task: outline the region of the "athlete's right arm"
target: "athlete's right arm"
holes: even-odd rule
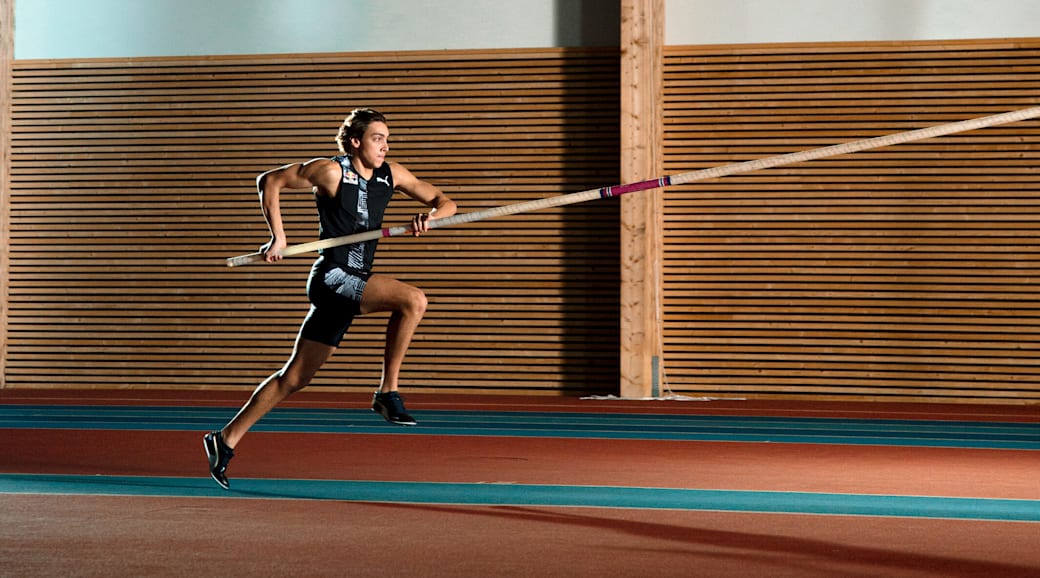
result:
[[[317,194],[334,194],[339,178],[339,165],[330,159],[315,159],[305,163],[293,163],[263,173],[256,178],[257,188],[263,214],[268,224],[271,234],[271,240],[259,249],[267,263],[282,259],[281,251],[288,245],[280,209],[280,194],[283,189],[311,189]]]

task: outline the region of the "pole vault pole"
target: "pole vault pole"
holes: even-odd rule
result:
[[[596,199],[614,197],[634,192],[683,184],[737,174],[890,146],[1034,118],[1040,116],[1040,105],[1014,111],[845,143],[687,172],[639,182],[596,189],[497,207],[431,220],[428,226],[432,229],[584,202]],[[282,251],[283,257],[381,238],[411,233],[413,228],[409,225],[387,228],[289,246]],[[229,268],[264,261],[261,252],[227,258],[226,263]]]

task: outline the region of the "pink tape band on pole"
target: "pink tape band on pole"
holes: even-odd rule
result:
[[[660,177],[662,178],[653,179],[635,183],[607,187],[599,189],[601,198],[617,197],[628,193],[646,190],[650,189],[668,187],[671,183],[671,177]]]

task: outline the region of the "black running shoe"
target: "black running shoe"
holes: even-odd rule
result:
[[[226,477],[226,470],[230,459],[234,457],[234,453],[233,449],[224,443],[221,431],[215,431],[209,433],[204,436],[204,446],[209,462],[209,469],[212,477],[223,489],[229,489],[229,483]]]
[[[412,426],[417,424],[416,420],[406,413],[402,397],[395,391],[385,393],[376,393],[374,397],[372,407],[373,411],[379,413],[390,423],[407,426]]]

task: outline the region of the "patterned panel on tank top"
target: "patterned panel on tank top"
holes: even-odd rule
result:
[[[369,224],[368,199],[367,180],[359,177],[357,203],[358,222],[361,227],[367,229]],[[347,266],[360,270],[365,269],[365,255],[366,243],[358,243],[350,246]]]

